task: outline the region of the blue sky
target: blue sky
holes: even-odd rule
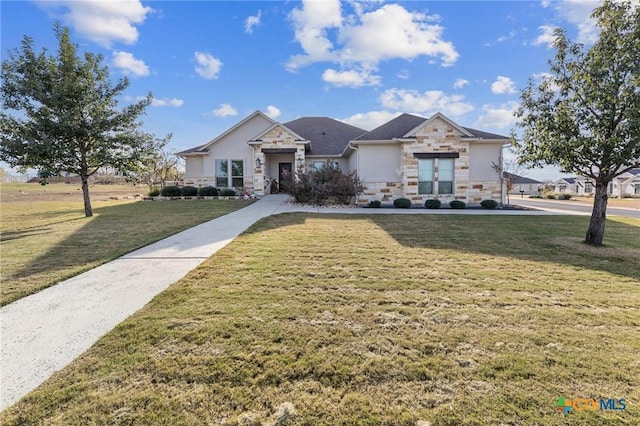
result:
[[[554,55],[550,45],[554,27],[566,28],[571,38],[589,44],[597,35],[589,14],[600,3],[583,0],[501,1],[267,1],[48,1],[3,1],[0,5],[3,60],[8,50],[18,47],[24,34],[33,38],[38,49],[57,50],[52,26],[57,19],[70,28],[73,41],[84,50],[102,54],[114,80],[127,75],[131,83],[120,103],[124,105],[151,92],[155,99],[143,119],[143,129],[159,136],[174,133],[170,148],[177,151],[205,143],[256,110],[261,110],[282,123],[303,116],[328,116],[369,130],[403,112],[428,116],[440,111],[461,125],[508,136],[515,123],[512,113],[518,104],[519,92],[531,77],[548,71],[547,61]],[[559,175],[555,169],[533,170],[521,173],[534,178],[551,179]]]

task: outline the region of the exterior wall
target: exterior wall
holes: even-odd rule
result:
[[[186,157],[185,162],[185,178],[197,178],[203,176],[203,156],[192,156],[190,157]]]
[[[360,145],[357,153],[351,156],[359,155],[358,161],[359,165],[358,175],[363,187],[363,191],[358,197],[358,204],[365,204],[375,200],[388,203],[395,199],[403,196],[400,174],[401,162],[401,148],[399,143],[393,144]]]
[[[469,179],[472,181],[497,181],[499,176],[497,171],[493,169],[492,164],[501,164],[502,144],[475,143],[471,142],[469,148]]]

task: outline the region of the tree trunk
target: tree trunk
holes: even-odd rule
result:
[[[82,186],[83,197],[84,203],[85,217],[89,217],[93,216],[89,192],[88,176],[81,176]]]
[[[592,213],[588,231],[587,230],[585,241],[590,244],[597,245],[601,245],[603,240],[606,220],[606,211],[608,199],[607,190],[608,182],[596,182],[594,201]]]

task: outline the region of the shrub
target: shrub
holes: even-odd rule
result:
[[[489,199],[481,201],[481,206],[486,209],[494,209],[496,208],[498,204],[495,200]]]
[[[218,188],[211,186],[206,186],[204,187],[200,187],[198,191],[198,195],[201,196],[218,196],[219,192]]]
[[[425,201],[425,208],[430,209],[439,209],[441,206],[441,201],[436,199],[430,199]]]
[[[393,205],[394,203],[394,207],[399,208],[408,209],[410,208],[412,204],[410,200],[406,198],[399,198],[394,200]]]
[[[328,164],[320,169],[310,169],[287,176],[281,183],[282,190],[289,193],[294,199],[296,203],[320,205],[327,201],[334,202],[340,204],[349,204],[354,196],[361,191],[361,186],[355,172],[345,174],[338,167]]]
[[[571,194],[563,193],[564,194],[559,194],[557,197],[558,200],[570,200],[571,198]]]
[[[197,188],[193,186],[184,186],[181,190],[181,195],[184,196],[197,196],[198,192],[198,188]]]
[[[176,186],[165,186],[160,190],[160,194],[163,196],[170,197],[174,197],[181,196],[181,191],[180,187]]]
[[[156,196],[160,195],[160,190],[158,188],[154,188],[150,190],[148,195],[151,196]]]
[[[546,199],[556,199],[556,198],[555,194],[551,193],[547,193],[545,196]]]
[[[532,194],[531,196],[530,194],[528,198],[541,199],[543,198],[543,196],[539,194]]]
[[[373,200],[368,203],[368,207],[373,208],[380,208],[381,206],[381,201],[377,200]]]
[[[237,194],[235,190],[231,188],[225,188],[221,190],[220,191],[220,195],[223,196],[236,196]]]
[[[458,200],[454,200],[450,202],[449,205],[452,209],[464,209],[466,208],[466,204],[462,201]]]

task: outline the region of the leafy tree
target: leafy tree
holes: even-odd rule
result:
[[[592,18],[596,19],[600,32],[599,39],[587,51],[583,45],[570,42],[564,30],[556,29],[554,46],[556,50],[555,58],[550,61],[550,74],[538,85],[532,79],[521,94],[521,105],[516,113],[520,126],[524,128],[523,139],[518,142],[521,161],[538,166],[545,164],[558,165],[563,171],[575,173],[591,178],[595,184],[595,194],[591,219],[585,238],[587,243],[601,246],[605,228],[608,184],[617,176],[640,165],[640,8],[632,2],[605,0],[602,6],[594,10]]]
[[[90,53],[79,56],[77,46],[70,41],[69,30],[56,23],[54,30],[59,44],[57,56],[49,56],[45,50],[38,54],[34,51],[32,38],[25,36],[20,49],[13,49],[2,63],[2,100],[3,110],[0,116],[0,133],[1,137],[0,158],[13,166],[38,169],[40,176],[53,176],[65,172],[81,177],[85,215],[92,216],[88,182],[90,177],[103,167],[109,167],[125,175],[140,166],[140,162],[151,148],[148,135],[138,130],[141,123],[137,121],[151,101],[150,94],[143,100],[118,110],[117,97],[130,85],[126,78],[119,80],[115,85],[111,84],[107,67],[100,65],[104,57]]]

